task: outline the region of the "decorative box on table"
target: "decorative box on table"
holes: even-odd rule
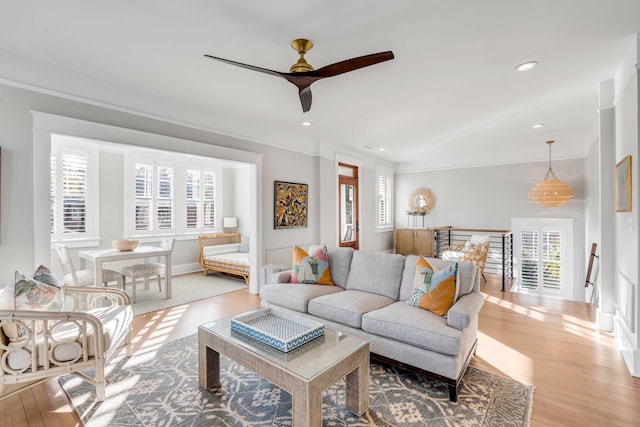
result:
[[[324,335],[324,324],[311,320],[286,314],[274,312],[267,308],[248,314],[239,316],[231,320],[231,330],[252,338],[277,349],[284,352],[288,352],[309,342],[319,337]]]

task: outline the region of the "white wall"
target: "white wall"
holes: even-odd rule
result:
[[[615,163],[620,162],[626,155],[631,155],[632,199],[632,212],[616,212],[615,229],[615,269],[616,309],[614,330],[621,352],[632,375],[640,377],[640,343],[638,306],[640,302],[638,268],[639,258],[638,203],[640,179],[638,178],[639,112],[639,77],[636,66],[639,59],[638,48],[640,43],[635,42],[616,76],[615,127]]]
[[[511,229],[511,218],[574,218],[574,286],[572,299],[583,300],[584,290],[585,254],[588,250],[585,240],[585,164],[584,159],[556,160],[552,158],[553,169],[560,179],[571,186],[576,192],[576,196],[565,205],[557,208],[541,208],[528,198],[529,190],[542,179],[548,168],[548,163],[544,162],[406,173],[395,174],[395,223],[397,227],[407,227],[407,217],[405,212],[409,207],[408,200],[411,193],[420,187],[429,188],[435,197],[435,206],[431,213],[425,217],[425,227],[451,226],[465,228],[498,229]]]

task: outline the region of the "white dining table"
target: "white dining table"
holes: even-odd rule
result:
[[[131,251],[119,251],[111,248],[107,249],[83,250],[78,253],[80,258],[89,262],[93,263],[95,269],[94,280],[95,287],[102,286],[102,271],[104,262],[110,262],[134,259],[140,259],[156,257],[164,257],[165,273],[165,296],[167,299],[171,298],[171,249],[165,249],[160,247],[150,246],[140,246]]]

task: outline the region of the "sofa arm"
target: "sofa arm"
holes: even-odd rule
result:
[[[290,283],[291,279],[292,270],[287,270],[279,272],[273,273],[272,278],[272,282],[275,283]]]
[[[459,330],[463,330],[469,326],[473,317],[477,317],[484,302],[484,297],[482,293],[478,292],[472,292],[459,298],[457,302],[450,308],[447,314],[447,324],[450,326]]]

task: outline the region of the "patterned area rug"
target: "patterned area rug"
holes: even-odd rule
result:
[[[291,426],[291,399],[289,394],[226,358],[221,356],[221,388],[208,391],[198,387],[197,337],[193,335],[161,346],[157,349],[138,352],[133,357],[114,360],[107,368],[107,399],[101,404],[95,404],[95,388],[71,375],[62,376],[59,381],[87,426]],[[533,387],[471,367],[465,373],[457,404],[448,401],[448,388],[442,383],[421,377],[411,373],[381,364],[371,364],[370,407],[363,417],[354,416],[345,408],[345,389],[343,381],[325,391],[323,399],[323,426],[528,426],[531,411]]]

